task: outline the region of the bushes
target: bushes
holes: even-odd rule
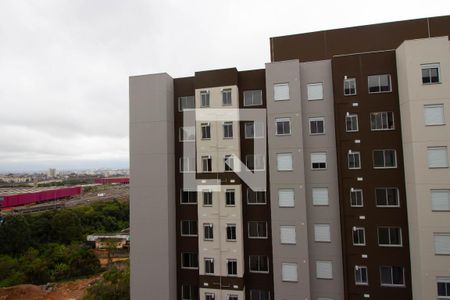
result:
[[[103,275],[102,279],[88,289],[86,295],[83,300],[125,300],[130,299],[130,272],[129,267],[123,270],[115,268],[111,269]]]
[[[127,203],[114,201],[97,203],[87,206],[36,214],[8,216],[0,226],[0,282],[0,286],[7,286],[24,283],[42,284],[51,281],[58,281],[97,273],[100,269],[99,261],[91,249],[85,245],[86,234],[117,231],[129,227],[129,208]]]

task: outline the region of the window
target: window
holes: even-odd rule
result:
[[[436,233],[435,232],[434,237],[435,254],[442,255],[450,255],[450,233]]]
[[[332,270],[332,262],[330,261],[316,261],[316,278],[321,279],[333,279]]]
[[[182,97],[179,97],[178,100],[178,111],[180,112],[184,111],[191,110],[195,109],[195,97],[193,96],[186,96]]]
[[[224,139],[229,139],[233,138],[233,122],[229,121],[223,123],[223,135]]]
[[[401,228],[399,227],[378,227],[378,244],[379,246],[390,247],[397,247],[402,246],[402,237]]]
[[[283,244],[296,244],[296,230],[295,226],[280,226],[280,243]]]
[[[246,139],[263,138],[264,136],[264,123],[262,122],[248,122],[244,124],[245,128],[245,137]]]
[[[246,155],[246,165],[249,170],[254,171],[263,171],[265,168],[265,159],[264,155],[256,154],[255,155],[251,154],[252,155]]]
[[[222,105],[225,106],[231,106],[232,104],[232,98],[231,94],[232,90],[230,89],[223,89],[222,92]]]
[[[290,135],[291,133],[291,129],[290,118],[277,118],[275,119],[276,133],[274,134],[279,135]]]
[[[346,132],[356,132],[359,130],[358,123],[358,115],[356,114],[347,114],[345,118],[346,126]]]
[[[196,204],[197,202],[197,193],[196,191],[188,190],[181,190],[181,197],[180,203],[183,204]]]
[[[317,170],[321,169],[325,169],[327,168],[327,164],[326,160],[327,158],[327,154],[324,152],[316,153],[311,153],[311,168]]]
[[[224,162],[224,170],[227,172],[233,171],[234,165],[234,157],[231,155],[225,155]]]
[[[202,139],[211,139],[211,124],[209,123],[202,123],[201,126]]]
[[[197,300],[197,296],[196,293],[197,289],[190,285],[182,285],[182,300]]]
[[[205,108],[209,107],[210,105],[210,95],[209,91],[202,91],[201,90],[200,95],[201,100],[200,107]]]
[[[211,293],[207,292],[205,294],[205,300],[215,300],[215,293]]]
[[[422,77],[422,83],[425,84],[430,84],[439,83],[440,81],[440,64],[438,63],[436,64],[425,64],[421,65]]]
[[[348,158],[348,168],[351,169],[361,169],[361,165],[360,152],[353,152],[350,150],[349,149]]]
[[[329,205],[329,199],[328,188],[322,188],[316,187],[318,188],[312,188],[312,197],[313,205],[316,206],[325,206]]]
[[[205,223],[203,224],[204,234],[204,240],[213,240],[213,235],[214,237],[213,230],[213,224],[209,223]]]
[[[201,157],[202,161],[202,171],[205,172],[212,172],[212,160],[211,156],[203,156]]]
[[[365,234],[365,228],[361,227],[353,227],[352,231],[353,231],[352,235],[353,239],[353,245],[356,246],[364,246],[366,245]]]
[[[180,173],[184,173],[195,172],[195,168],[194,164],[191,164],[191,159],[188,157],[180,157],[179,162],[179,167]]]
[[[182,220],[181,223],[181,235],[184,236],[197,236],[197,221],[195,220]]]
[[[314,224],[314,231],[315,241],[318,242],[331,242],[330,225],[328,224]]]
[[[278,197],[279,207],[294,207],[295,205],[295,198],[294,189],[279,189],[278,192]]]
[[[236,224],[227,224],[226,227],[226,235],[227,241],[236,241]]]
[[[269,291],[265,290],[249,290],[250,298],[249,300],[270,300],[270,295]]]
[[[368,270],[366,266],[355,266],[355,284],[358,285],[368,285]]]
[[[381,266],[380,269],[381,286],[403,286],[405,285],[404,278],[404,268],[399,266]]]
[[[274,87],[274,101],[288,100],[290,99],[289,92],[289,84],[287,83],[281,83],[279,84],[275,84]]]
[[[370,114],[371,130],[374,131],[378,131],[391,130],[395,129],[394,122],[394,116],[393,112],[372,112]]]
[[[428,156],[428,164],[429,168],[448,168],[448,156],[447,147],[443,146],[444,147],[429,147],[427,148]]]
[[[235,190],[233,189],[227,189],[225,193],[226,206],[235,206]]]
[[[344,96],[356,95],[356,79],[354,78],[346,78],[348,79],[344,79]]]
[[[450,211],[450,189],[448,189],[444,190],[444,189],[440,190],[434,189],[436,190],[431,190],[431,194],[432,208],[433,211]]]
[[[259,273],[257,272],[268,273],[269,271],[269,263],[268,258],[267,256],[257,255],[249,255],[250,272]]]
[[[239,300],[239,299],[238,295],[228,295],[228,299],[226,300]]]
[[[313,83],[307,85],[307,99],[310,100],[322,100],[323,98],[323,83]]]
[[[374,75],[368,76],[368,86],[369,94],[376,93],[390,92],[392,91],[391,82],[391,75],[387,74],[382,74],[384,75]]]
[[[292,171],[293,168],[292,163],[293,165],[292,157],[292,153],[277,153],[277,170],[280,171]]]
[[[373,153],[373,167],[376,168],[395,168],[397,167],[396,154],[396,150],[390,149],[385,149],[381,150],[374,150]]]
[[[227,259],[227,274],[230,275],[234,276],[237,275],[237,260],[235,259]]]
[[[399,192],[398,188],[377,188],[375,189],[376,199],[376,206],[381,207],[398,207],[400,206],[399,201]]]
[[[324,122],[324,118],[322,117],[317,117],[313,118],[309,118],[309,129],[310,135],[317,135],[324,134],[325,132]]]
[[[258,204],[266,204],[266,192],[264,191],[254,191],[249,188],[247,190],[247,204],[253,205]]]
[[[362,189],[357,189],[351,188],[350,193],[350,201],[351,207],[363,207],[363,193]]]
[[[439,125],[443,125],[445,124],[444,117],[444,105],[442,104],[434,104],[432,105],[424,105],[424,113],[425,125],[430,126]]]
[[[450,299],[450,278],[448,277],[438,277],[437,280],[437,292],[439,299]]]
[[[203,206],[212,206],[213,202],[213,197],[212,191],[206,190],[202,192],[203,198]]]
[[[248,223],[248,237],[254,239],[265,239],[268,237],[267,228],[267,223],[263,221],[251,221],[249,222]]]
[[[297,264],[295,263],[282,263],[282,281],[289,282],[297,282],[298,280],[297,268]]]
[[[244,102],[244,106],[251,106],[262,105],[262,90],[248,90],[243,92]]]
[[[195,141],[195,127],[191,126],[193,127],[180,127],[179,130],[179,141],[182,142],[186,142]]]
[[[205,274],[214,274],[214,259],[212,258],[205,258],[204,261],[205,270]]]
[[[182,263],[181,264],[182,268],[193,269],[197,269],[198,267],[198,257],[197,253],[183,252],[181,254]]]

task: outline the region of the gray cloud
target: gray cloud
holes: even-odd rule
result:
[[[128,165],[128,76],[148,73],[167,72],[175,77],[191,75],[198,70],[236,66],[240,69],[262,68],[269,59],[269,37],[273,36],[331,28],[444,14],[441,8],[448,7],[447,0],[436,0],[432,6],[417,0],[409,1],[407,12],[401,3],[381,0],[368,11],[363,1],[349,0],[345,6],[335,1],[267,1],[245,0],[216,1],[198,0],[185,1],[103,0],[1,0],[0,5],[0,171],[31,168],[45,168],[56,166],[62,168]]]

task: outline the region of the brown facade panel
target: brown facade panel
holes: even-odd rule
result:
[[[223,69],[206,71],[196,72],[195,75],[195,89],[217,87],[222,86],[226,86],[237,85],[238,81],[238,72],[236,68],[230,68],[228,69]]]
[[[271,38],[271,58],[272,62],[295,59],[299,59],[302,62],[329,59],[337,55],[395,49],[405,40],[407,40],[437,36],[445,36],[450,34],[450,16],[437,17],[394,22],[362,26],[323,31],[295,35],[276,37]]]
[[[200,287],[204,288],[215,289],[234,291],[242,291],[244,288],[244,279],[239,277],[214,276],[210,276],[202,275],[200,277]]]
[[[409,243],[402,145],[395,54],[394,50],[376,53],[336,57],[332,59],[335,108],[335,124],[338,159],[339,183],[345,287],[349,299],[362,299],[363,294],[369,294],[371,299],[383,299],[387,300],[402,299],[412,299],[411,286]],[[380,266],[398,266],[404,268],[404,287],[381,286]],[[378,228],[383,226],[400,227],[402,236],[402,247],[385,247],[379,246]],[[375,188],[398,187],[400,203],[400,207],[377,207]],[[395,149],[397,160],[396,168],[376,169],[373,164],[373,152],[377,149]],[[394,112],[394,130],[374,131],[371,128],[370,112]],[[387,93],[369,94],[368,85],[368,75],[390,74],[392,91]],[[355,266],[368,266],[368,286],[363,286],[355,284]],[[344,96],[343,85],[344,77],[357,79],[357,95]],[[348,168],[348,151],[360,152],[361,160],[361,168],[353,171]],[[365,227],[365,246],[353,246],[353,227]],[[363,190],[363,207],[353,207],[350,203],[350,192],[352,188]],[[358,114],[358,132],[346,132],[346,114]]]

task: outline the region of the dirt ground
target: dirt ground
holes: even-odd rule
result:
[[[28,284],[19,285],[0,289],[0,300],[81,300],[87,288],[100,278],[100,274],[92,277],[68,282],[56,283],[54,287],[46,292],[44,286],[39,286]]]

